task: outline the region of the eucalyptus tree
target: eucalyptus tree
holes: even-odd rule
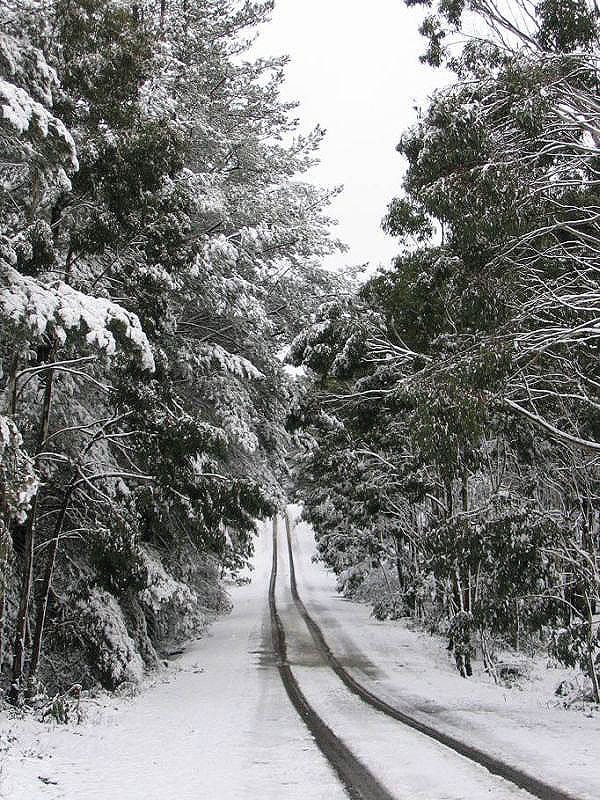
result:
[[[467,173],[454,166],[442,177],[446,185],[468,193],[480,222],[474,217],[477,234],[498,221],[500,233],[484,256],[486,273],[502,282],[505,317],[487,346],[503,341],[508,358],[502,381],[493,388],[494,401],[535,428],[546,455],[531,491],[538,505],[561,521],[559,538],[551,549],[564,573],[565,591],[555,591],[574,622],[561,634],[559,651],[564,661],[569,644],[591,676],[596,699],[599,687],[593,664],[597,646],[592,628],[593,599],[597,594],[597,451],[598,376],[597,367],[597,157],[598,11],[594,2],[548,2],[536,4],[525,1],[512,4],[480,2],[437,5],[423,27],[430,40],[429,56],[439,62],[444,61],[457,71],[463,108],[473,115],[475,126],[483,132],[487,147],[468,163]],[[490,175],[501,193],[487,213],[476,203],[480,185]],[[420,184],[426,206],[441,183],[431,176]],[[444,45],[466,34],[467,41],[457,55]],[[425,144],[418,157],[426,165],[439,156]],[[422,174],[418,167],[414,173],[421,182]],[[440,206],[429,206],[435,216]],[[456,225],[450,220],[451,237]]]
[[[401,521],[418,545],[421,567],[432,571],[447,608],[470,611],[482,632],[498,631],[517,641],[521,632],[557,622],[570,596],[562,574],[580,553],[576,595],[589,599],[594,595],[597,521],[595,505],[597,408],[596,195],[596,74],[597,13],[590,3],[499,4],[475,1],[470,3],[438,3],[422,27],[430,43],[425,59],[451,68],[458,78],[454,86],[436,92],[414,126],[403,134],[398,149],[409,161],[401,196],[391,202],[383,227],[405,247],[391,271],[367,283],[349,319],[326,308],[312,330],[301,335],[291,353],[316,373],[313,393],[323,410],[336,415],[354,459],[366,458],[373,491],[385,495],[384,513]],[[330,468],[337,487],[345,469],[321,456],[331,435],[316,431],[314,469]],[[359,490],[346,492],[360,504]],[[316,514],[317,530],[327,523]]]
[[[449,187],[481,186],[485,180],[500,191],[486,209],[478,206],[472,210],[478,234],[491,224],[504,229],[502,237],[484,257],[487,274],[507,276],[511,287],[506,299],[511,323],[507,331],[516,354],[503,399],[509,409],[524,416],[552,436],[593,451],[598,449],[590,419],[597,413],[597,380],[590,357],[595,347],[597,260],[597,150],[598,14],[595,4],[582,1],[533,3],[523,0],[513,4],[478,2],[438,4],[424,26],[439,60],[457,71],[461,100],[454,104],[449,93],[444,93],[458,113],[483,135],[486,145],[464,173],[451,166],[444,178]],[[436,191],[436,182],[425,178],[425,195]],[[457,37],[467,38],[457,56],[455,48]],[[510,223],[507,227],[504,210],[509,210]]]

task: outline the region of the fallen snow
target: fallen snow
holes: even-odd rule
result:
[[[0,797],[6,800],[219,800],[305,800],[308,790],[311,800],[343,800],[346,796],[288,699],[272,660],[267,594],[271,559],[269,527],[265,528],[257,543],[256,569],[249,585],[231,587],[234,612],[214,625],[208,635],[191,645],[183,657],[169,666],[153,685],[132,699],[105,697],[100,706],[86,700],[90,721],[80,726],[41,725],[30,719],[0,718]]]
[[[0,718],[0,797],[10,800],[197,800],[201,798],[239,800],[339,800],[347,796],[287,698],[272,653],[267,593],[271,561],[270,525],[261,526],[251,584],[231,587],[234,612],[218,622],[137,696],[84,701],[89,719],[81,726],[41,724],[29,719]],[[600,771],[594,747],[600,730],[600,720],[557,708],[552,690],[562,675],[550,669],[522,692],[489,684],[479,669],[471,681],[459,678],[441,640],[409,629],[402,623],[374,621],[367,606],[344,600],[335,591],[334,577],[310,559],[314,551],[311,530],[299,524],[294,531],[296,570],[299,590],[310,612],[321,625],[331,647],[355,677],[391,703],[584,799],[600,797]],[[286,628],[290,663],[303,691],[320,715],[400,800],[525,799],[528,795],[456,754],[373,710],[349,693],[325,665],[293,603],[290,593],[284,527],[280,525],[278,608]]]
[[[140,594],[140,601],[150,608],[155,615],[160,614],[164,607],[174,600],[179,607],[190,610],[195,602],[194,594],[190,587],[174,578],[166,570],[159,557],[147,549],[142,549],[142,557],[147,574],[147,586]]]
[[[530,795],[434,741],[373,709],[346,688],[315,649],[312,639],[290,596],[285,532],[279,546],[278,609],[286,629],[289,661],[303,691],[310,704],[360,760],[397,800],[460,800],[492,797],[496,800],[526,800]],[[352,644],[362,631],[344,631],[352,656],[345,662],[370,671],[368,659]]]
[[[565,709],[553,692],[562,679],[572,671],[540,668],[534,673],[532,682],[519,689],[497,686],[483,673],[480,662],[474,662],[475,676],[467,680],[459,676],[441,638],[410,629],[406,622],[378,621],[371,617],[369,606],[348,601],[336,593],[334,575],[310,560],[315,550],[312,531],[304,522],[294,526],[295,567],[299,592],[309,612],[321,627],[328,644],[357,680],[393,705],[425,722],[492,754],[546,782],[581,797],[596,800],[600,795],[600,763],[597,756],[597,745],[600,735],[600,716]],[[299,509],[291,507],[292,517],[298,518]]]

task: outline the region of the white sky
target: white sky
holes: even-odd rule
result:
[[[398,245],[383,233],[380,224],[388,203],[399,192],[404,166],[402,157],[394,150],[402,131],[415,120],[414,104],[422,105],[433,88],[446,82],[443,74],[419,63],[419,56],[425,48],[418,31],[423,9],[406,9],[402,0],[277,0],[272,22],[263,28],[254,52],[264,55],[290,54],[292,61],[287,70],[285,99],[298,99],[302,131],[307,131],[318,123],[328,131],[320,153],[321,163],[309,176],[311,180],[327,186],[344,185],[344,193],[332,205],[332,215],[340,220],[335,233],[351,247],[348,253],[333,257],[330,265],[387,264],[398,251]]]

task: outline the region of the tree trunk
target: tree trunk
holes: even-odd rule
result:
[[[595,651],[592,608],[590,596],[586,588],[585,593],[585,599],[587,608],[588,616],[587,655],[589,676],[592,684],[593,697],[596,704],[600,703],[600,689],[598,676],[596,667],[594,649]]]
[[[388,575],[381,558],[377,558],[377,562],[384,578],[387,590],[390,597],[392,596],[393,592],[389,579]]]
[[[0,672],[1,672],[3,660],[4,640],[4,621],[5,599],[5,588],[3,585],[2,590],[0,597]]]
[[[456,601],[457,597],[455,587],[455,583],[451,577],[446,577],[446,595],[448,599],[448,606],[447,610],[449,619],[451,619],[457,613],[459,609]]]
[[[32,166],[31,171],[31,190],[29,195],[30,199],[30,204],[26,211],[26,217],[30,223],[34,222],[37,218],[37,214],[42,198],[43,191],[42,172],[39,166]]]
[[[0,511],[2,518],[0,522],[0,610],[0,669],[1,671],[3,660],[5,611],[8,562],[11,543],[10,524],[8,517],[8,508],[4,493],[1,498]],[[17,375],[19,364],[19,355],[15,354],[11,360],[6,395],[8,399],[8,414],[13,420],[16,412]]]
[[[492,677],[497,685],[499,681],[493,660],[489,652],[488,646],[487,637],[483,628],[480,628],[480,638],[482,653],[482,659],[484,668]]]
[[[448,481],[445,488],[446,498],[447,517],[448,519],[452,517],[454,512],[454,502],[452,481]]]
[[[404,592],[405,588],[405,584],[402,561],[401,556],[401,540],[399,536],[394,536],[394,542],[396,554],[395,559],[395,563],[398,580],[399,588],[400,592]]]
[[[472,583],[473,581],[471,569],[469,565],[467,577],[467,585],[465,588],[465,595],[463,603],[465,611],[472,612],[472,598],[473,590]],[[468,476],[465,470],[462,477],[461,494],[462,511],[466,514],[469,509],[468,500]]]
[[[475,581],[474,600],[476,604],[479,600],[480,590],[481,566],[481,562],[477,562],[477,567]]]
[[[10,368],[8,381],[6,389],[6,395],[8,399],[8,415],[14,420],[16,412],[17,379],[17,375],[19,366],[19,355],[16,353],[13,357]]]
[[[463,612],[465,611],[463,589],[460,577],[458,565],[457,567],[456,565],[455,570],[456,595],[458,600],[458,606],[460,611]]]
[[[9,698],[15,703],[19,702],[20,692],[20,685],[22,681],[26,650],[26,635],[33,580],[33,573],[35,538],[34,530],[37,505],[37,494],[33,499],[25,525],[23,569],[19,605],[16,622],[13,661],[13,684]]]
[[[588,647],[588,670],[592,684],[593,696],[595,704],[600,704],[600,690],[597,672],[595,662],[593,648],[593,644]]]
[[[37,613],[36,624],[33,641],[29,673],[29,683],[33,686],[36,676],[41,654],[44,628],[49,596],[59,543],[71,495],[71,487],[68,487],[55,527],[43,581],[40,602]]]
[[[32,501],[31,507],[25,523],[24,538],[24,552],[23,569],[19,605],[16,622],[13,657],[13,663],[12,688],[10,694],[11,701],[16,703],[20,701],[22,683],[26,653],[26,639],[33,581],[35,538],[35,524],[39,493],[39,489]],[[47,373],[40,428],[36,450],[36,455],[41,452],[47,438],[52,400],[53,377],[54,371],[50,368]]]
[[[4,644],[4,621],[5,611],[6,591],[8,564],[9,542],[9,531],[5,529],[0,540],[0,546],[2,565],[0,568],[0,672],[2,668]],[[4,542],[1,541],[4,537]]]

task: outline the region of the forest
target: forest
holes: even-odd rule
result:
[[[323,296],[334,293],[341,279],[320,269],[320,258],[341,246],[331,234],[327,210],[332,193],[303,181],[323,134],[319,128],[301,136],[293,107],[279,98],[286,58],[249,60],[245,57],[256,29],[270,13],[272,2],[124,2],[114,0],[3,2],[0,36],[1,247],[0,264],[0,500],[0,657],[4,687],[14,703],[74,682],[111,688],[138,679],[174,641],[191,636],[228,603],[220,582],[224,573],[236,573],[252,556],[254,519],[270,514],[283,500],[288,473],[286,417],[294,392],[280,356]]]
[[[157,667],[174,644],[195,636],[229,603],[222,579],[234,579],[252,560],[256,520],[268,518],[294,497],[315,532],[319,558],[336,573],[340,592],[372,602],[377,619],[406,618],[451,638],[460,672],[469,674],[468,650],[476,641],[485,669],[497,680],[501,649],[527,653],[547,647],[553,660],[586,673],[595,703],[600,702],[598,629],[600,501],[600,103],[600,13],[587,0],[406,0],[406,6],[425,5],[423,61],[452,74],[450,85],[433,93],[397,146],[407,170],[381,224],[399,246],[393,265],[364,280],[322,267],[327,255],[344,252],[327,209],[337,193],[306,180],[325,132],[319,127],[303,135],[292,104],[281,98],[287,59],[251,57],[253,37],[272,12],[273,0],[3,0],[0,22],[0,657],[2,691],[15,706],[74,685],[117,689]]]
[[[422,59],[455,75],[453,84],[435,93],[397,145],[408,166],[400,193],[390,202],[383,225],[402,245],[392,269],[372,277],[353,294],[322,304],[314,326],[295,339],[290,356],[313,375],[311,386],[290,417],[305,440],[297,473],[298,491],[317,536],[319,555],[337,574],[340,588],[350,596],[372,599],[379,619],[411,616],[435,631],[448,632],[461,672],[471,672],[463,657],[476,643],[487,671],[498,679],[496,652],[507,647],[526,654],[547,647],[554,662],[581,669],[591,682],[591,697],[599,703],[597,599],[599,595],[600,313],[600,205],[599,15],[597,5],[578,0],[430,2],[421,30],[427,44]]]

